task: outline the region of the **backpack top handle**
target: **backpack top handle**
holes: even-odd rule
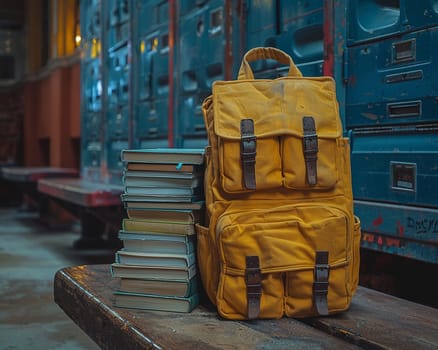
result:
[[[250,79],[254,79],[254,75],[250,66],[249,63],[250,62],[262,59],[273,59],[281,63],[290,67],[289,69],[288,76],[297,77],[302,77],[302,73],[295,64],[290,56],[283,51],[273,47],[258,47],[250,50],[244,55],[238,75],[238,80]]]

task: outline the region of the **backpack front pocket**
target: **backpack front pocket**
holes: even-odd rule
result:
[[[312,275],[315,268],[315,251],[328,251],[328,266],[343,266],[347,264],[347,249],[350,231],[347,216],[337,208],[323,207],[312,205],[288,205],[270,209],[260,209],[237,213],[223,214],[218,221],[216,234],[219,247],[221,266],[217,299],[218,303],[218,310],[227,317],[245,319],[247,314],[246,292],[247,288],[245,278],[246,272],[246,256],[255,256],[259,257],[261,276],[260,318],[282,317],[285,313],[284,309],[287,299],[291,297],[291,292],[285,281],[289,279],[288,275],[304,273],[310,277],[300,279],[301,285],[295,285],[294,288],[312,291],[313,280]],[[334,280],[337,285],[330,285],[330,290],[334,290],[338,294],[347,294],[344,279]]]
[[[245,155],[242,154],[242,142],[220,138],[220,152],[219,156],[221,185],[225,192],[230,193],[238,193],[259,190],[265,190],[275,188],[280,188],[282,185],[282,175],[279,142],[275,139],[258,139],[254,141],[256,145],[254,159],[245,159]],[[245,176],[254,176],[254,182],[255,188],[249,188],[245,183]],[[245,174],[245,170],[253,174]]]
[[[308,159],[306,159],[306,152],[313,153],[308,151],[304,147],[306,143],[303,137],[288,136],[284,138],[282,145],[282,164],[285,187],[291,189],[312,190],[316,189],[327,190],[331,189],[337,184],[339,173],[338,175],[337,155],[339,152],[337,143],[337,139],[327,139],[319,138],[315,139],[315,146],[314,155],[310,154]],[[314,184],[309,181],[309,175],[314,176]],[[311,171],[315,173],[312,175],[308,173]],[[314,160],[309,158],[314,157]]]

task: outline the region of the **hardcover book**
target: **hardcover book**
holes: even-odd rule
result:
[[[170,173],[174,173],[177,175],[193,173],[203,173],[205,167],[201,165],[187,164],[173,164],[151,163],[133,163],[131,162],[126,164],[125,169],[129,172],[134,171],[138,171],[152,173],[157,173],[161,172]]]
[[[179,172],[181,171],[147,171],[127,170],[126,167],[123,172],[123,176],[128,177],[133,177],[148,178],[169,180],[171,181],[175,179],[188,179],[203,178],[203,173]],[[140,163],[128,163],[131,164],[142,164]],[[148,165],[146,162],[144,165]]]
[[[121,199],[126,209],[145,209],[168,210],[196,210],[203,209],[205,205],[205,201],[183,202],[149,202],[143,201],[141,196],[134,196],[122,195]]]
[[[178,178],[162,177],[145,177],[139,176],[125,175],[122,180],[123,185],[127,187],[144,187],[148,188],[152,187],[173,189],[182,188],[194,188],[198,187],[203,184],[201,178],[195,177]]]
[[[195,234],[195,229],[193,224],[187,224],[176,222],[163,222],[147,220],[138,219],[134,219],[124,218],[122,221],[122,229],[125,231],[130,231],[156,233],[182,234],[191,235]]]
[[[167,267],[150,266],[140,265],[127,265],[114,262],[110,265],[111,271],[112,276],[120,278],[133,278],[142,279],[161,280],[165,279],[172,280],[176,280],[185,281],[190,279],[194,277],[197,273],[196,265],[194,264],[188,267],[181,268]]]
[[[204,213],[199,210],[180,210],[176,209],[172,210],[168,209],[150,209],[130,208],[126,208],[126,212],[129,218],[134,219],[140,219],[152,221],[175,222],[181,223],[192,224],[202,221]]]
[[[152,148],[150,149],[129,149],[121,151],[121,160],[125,162],[154,163],[175,164],[182,167],[184,165],[188,164],[199,165],[204,163],[204,149],[173,148]]]
[[[114,292],[114,305],[118,307],[160,311],[177,312],[187,313],[192,311],[199,303],[198,293],[188,297],[165,296],[149,294],[133,293],[127,293],[119,291]]]
[[[125,186],[125,193],[129,194],[149,196],[150,197],[154,196],[155,197],[191,197],[197,195],[199,195],[202,189],[199,187],[192,188],[188,187],[168,187],[150,186],[144,187],[146,186]]]
[[[187,268],[195,263],[196,258],[194,253],[188,254],[176,254],[154,253],[132,252],[121,249],[115,253],[115,262],[117,263],[129,265],[144,265],[152,267],[164,267],[183,268]]]
[[[123,292],[134,293],[156,294],[170,296],[187,297],[194,294],[197,294],[198,290],[198,277],[194,277],[189,280],[156,280],[138,279],[126,278],[120,279],[120,286],[118,290]]]
[[[149,205],[154,205],[155,202],[157,205],[174,207],[178,205],[183,206],[189,205],[192,203],[197,203],[193,205],[198,205],[199,202],[204,200],[204,197],[201,195],[169,195],[162,195],[138,194],[134,194],[123,193],[121,196],[122,201],[136,201],[147,202],[152,203]]]
[[[166,234],[131,233],[120,230],[119,234],[119,238],[123,243],[123,250],[131,252],[157,253],[172,254],[190,254],[195,252],[196,245],[195,242],[195,235],[186,236],[188,235]]]

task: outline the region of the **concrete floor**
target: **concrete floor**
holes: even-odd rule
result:
[[[99,347],[71,320],[53,300],[53,278],[56,271],[64,267],[88,264],[110,263],[114,261],[114,252],[110,250],[101,250],[79,251],[72,248],[72,244],[79,236],[79,224],[63,229],[49,229],[40,223],[36,213],[24,212],[17,208],[0,208],[0,350],[22,349],[43,350],[58,349],[98,349]]]

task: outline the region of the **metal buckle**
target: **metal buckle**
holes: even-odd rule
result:
[[[306,158],[309,158],[313,156],[316,157],[316,153],[318,152],[318,138],[317,134],[308,134],[303,136],[303,152]]]
[[[245,162],[255,162],[256,154],[256,136],[250,135],[242,135],[241,138],[241,153],[242,161]]]

